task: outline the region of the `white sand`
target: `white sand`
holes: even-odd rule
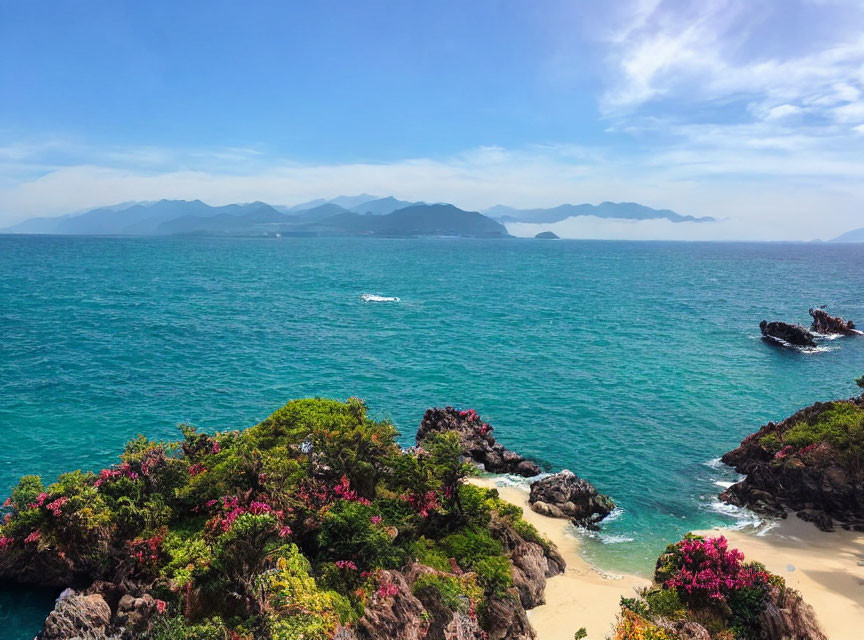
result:
[[[537,633],[538,640],[572,640],[575,633],[581,626],[586,628],[589,640],[603,640],[612,632],[619,610],[620,597],[634,597],[636,587],[648,586],[649,581],[638,576],[615,574],[603,574],[594,569],[581,555],[579,549],[579,540],[568,532],[570,525],[567,520],[545,517],[532,511],[528,503],[528,492],[520,487],[497,485],[494,478],[473,478],[470,482],[488,488],[497,488],[502,499],[522,507],[524,511],[524,518],[555,544],[567,563],[565,574],[549,578],[545,592],[546,604],[528,611],[529,620]]]
[[[783,577],[787,584],[801,593],[805,601],[813,607],[820,623],[830,640],[859,640],[864,637],[864,566],[858,563],[864,563],[864,533],[840,531],[826,533],[790,514],[788,518],[761,535],[756,529],[738,531],[718,530],[698,533],[712,536],[723,535],[729,540],[730,546],[741,550],[747,559],[761,562],[772,572]]]

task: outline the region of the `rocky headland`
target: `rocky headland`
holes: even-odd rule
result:
[[[864,530],[864,396],[850,399],[816,403],[777,423],[770,422],[743,440],[740,446],[724,455],[722,461],[747,477],[723,492],[720,497],[728,503],[748,507],[758,512],[783,518],[789,510],[825,531],[832,531],[836,524],[848,529]]]
[[[595,487],[569,470],[564,470],[531,483],[529,502],[531,509],[544,516],[570,519],[574,525],[596,530],[599,522],[613,511],[615,507],[614,502],[608,496],[598,493]]]
[[[37,476],[24,476],[4,506],[4,523],[0,528],[0,580],[5,584],[48,586],[63,590],[39,637],[43,640],[62,640],[84,637],[94,640],[231,638],[237,640],[376,640],[380,639],[529,640],[536,637],[525,612],[544,603],[547,578],[563,573],[566,562],[553,544],[522,518],[522,509],[500,499],[497,490],[467,483],[466,452],[495,470],[534,475],[540,468],[498,445],[476,412],[446,408],[427,411],[414,448],[400,450],[392,424],[369,419],[362,401],[294,400],[259,424],[246,430],[208,434],[185,428],[181,441],[161,444],[141,438],[130,443],[118,464],[96,473],[72,472],[46,488]]]

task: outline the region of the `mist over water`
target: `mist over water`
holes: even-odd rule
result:
[[[759,320],[808,321],[807,308],[826,303],[830,312],[864,323],[864,246],[503,240],[322,238],[242,239],[173,239],[0,236],[0,500],[21,474],[40,473],[48,480],[76,467],[96,470],[115,462],[124,442],[140,432],[153,439],[176,439],[178,422],[189,422],[210,430],[245,427],[260,421],[288,399],[312,395],[365,398],[373,415],[392,418],[409,445],[425,408],[445,404],[474,408],[495,427],[499,441],[556,469],[570,468],[613,497],[620,508],[598,535],[586,536],[585,554],[604,569],[649,572],[661,548],[691,529],[738,523],[749,516],[717,506],[715,496],[733,477],[713,461],[764,422],[779,419],[814,401],[854,395],[854,378],[864,373],[864,337],[828,341],[820,352],[808,354],[774,348],[759,341]],[[18,622],[21,638],[33,637],[45,613],[38,607],[22,607]],[[0,619],[16,615],[8,594],[0,593]],[[362,294],[399,299],[378,302]]]

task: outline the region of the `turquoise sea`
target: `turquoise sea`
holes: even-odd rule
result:
[[[760,425],[814,401],[854,395],[854,378],[864,373],[864,338],[835,340],[813,354],[779,350],[760,342],[758,324],[762,318],[806,322],[809,306],[826,304],[831,312],[864,322],[864,246],[504,240],[282,238],[166,239],[0,236],[0,501],[21,474],[39,473],[48,479],[73,468],[99,469],[114,462],[124,442],[139,433],[162,439],[176,438],[176,423],[189,422],[211,430],[251,426],[289,399],[303,396],[364,397],[374,414],[392,418],[409,444],[426,407],[447,404],[476,408],[495,428],[499,441],[556,469],[570,468],[613,497],[621,508],[598,535],[586,538],[585,554],[603,569],[648,572],[661,548],[690,529],[744,522],[746,513],[724,513],[714,498],[730,474],[712,462]],[[55,594],[6,590],[0,593],[0,637],[33,638]],[[363,302],[363,293],[400,297],[399,302]]]

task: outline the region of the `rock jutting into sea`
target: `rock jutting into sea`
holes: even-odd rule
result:
[[[815,347],[816,343],[812,334],[804,326],[778,321],[769,322],[764,320],[759,325],[763,340],[780,346]]]
[[[415,441],[420,444],[432,432],[442,433],[451,432],[458,434],[465,456],[475,463],[483,466],[488,473],[514,474],[526,477],[535,476],[542,472],[539,465],[506,448],[495,440],[492,434],[493,428],[481,419],[474,409],[460,410],[449,407],[428,409],[423,416]]]
[[[545,477],[531,484],[529,502],[533,510],[545,516],[570,519],[575,525],[593,529],[597,529],[597,523],[611,513],[615,506],[611,498],[598,492],[593,485],[566,469],[560,472]]]
[[[740,446],[724,455],[722,461],[747,477],[719,494],[723,501],[777,517],[786,517],[787,509],[796,512],[799,518],[813,523],[823,531],[832,531],[836,523],[846,529],[864,530],[864,496],[861,491],[864,479],[864,396],[850,399],[816,403],[795,413],[779,423],[770,422],[743,440]]]
[[[814,318],[809,331],[821,334],[830,335],[857,336],[863,333],[855,328],[855,324],[850,320],[848,321],[840,317],[833,317],[822,309],[816,308],[811,308],[808,313]]]

